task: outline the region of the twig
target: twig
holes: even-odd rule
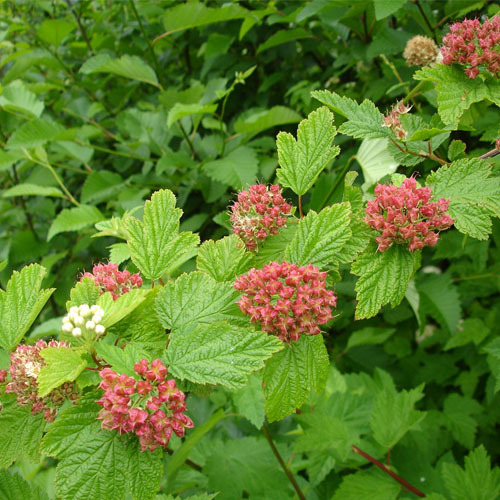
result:
[[[352,449],[355,453],[359,454],[389,475],[410,491],[419,497],[423,498],[427,496],[426,495],[395,473],[389,469],[383,464],[368,454],[352,444]]]
[[[66,0],[66,2],[72,13],[79,27],[79,29],[86,44],[88,48],[92,55],[94,55],[95,54],[88,37],[84,26],[81,21],[80,17],[76,12],[72,5],[70,0]]]
[[[479,157],[481,159],[485,159],[489,158],[494,157],[500,154],[500,150],[497,148],[494,149],[484,154]]]
[[[266,438],[274,454],[281,466],[294,488],[300,500],[306,500],[304,495],[291,472],[284,461],[274,443],[268,429],[264,423],[263,427],[263,431]]]
[[[188,145],[192,153],[198,162],[201,162],[201,158],[200,158],[198,153],[195,149],[181,122],[177,121],[178,125],[182,134]]]
[[[390,141],[403,153],[408,154],[419,157],[433,160],[441,164],[442,165],[449,165],[449,162],[446,161],[442,159],[437,156],[431,151],[431,153],[429,154],[423,154],[414,152],[406,148],[401,147],[393,138],[390,138]],[[429,143],[429,148],[430,146],[430,141]]]
[[[437,43],[437,40],[435,30],[432,26],[426,14],[421,5],[419,0],[415,0],[415,3],[422,16],[424,20],[431,32],[431,33]]]

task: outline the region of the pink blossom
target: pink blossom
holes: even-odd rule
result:
[[[134,288],[142,288],[142,279],[138,273],[132,275],[128,270],[119,271],[118,265],[112,263],[94,265],[92,273],[86,272],[82,275],[82,278],[87,277],[91,278],[100,289],[101,295],[106,292],[110,292],[114,300]]]
[[[320,333],[319,325],[325,324],[332,319],[331,309],[336,306],[336,298],[332,291],[326,289],[325,281],[327,273],[322,271],[310,264],[301,268],[295,264],[271,262],[262,269],[252,269],[235,281],[234,287],[244,294],[238,302],[239,307],[243,313],[249,315],[251,322],[259,323],[262,330],[275,335],[285,342],[296,341],[301,334],[312,335]]]
[[[400,120],[401,116],[402,115],[407,113],[411,110],[411,106],[406,106],[401,102],[396,104],[388,114],[384,118],[384,122],[382,125],[383,127],[387,127],[391,129],[398,140],[404,141],[408,135],[402,124]]]
[[[400,186],[378,184],[375,189],[376,199],[368,202],[364,221],[371,227],[381,233],[376,239],[379,251],[385,251],[394,243],[407,245],[412,252],[421,249],[425,246],[434,246],[438,240],[438,231],[448,229],[454,222],[446,212],[450,201],[441,198],[436,202],[430,202],[432,191],[429,187],[418,188],[415,178],[406,178]]]

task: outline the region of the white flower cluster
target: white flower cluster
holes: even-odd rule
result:
[[[86,304],[78,306],[72,306],[67,314],[63,319],[62,331],[72,334],[74,337],[78,337],[82,336],[82,331],[85,330],[90,333],[93,332],[98,336],[105,334],[105,328],[101,323],[104,313],[103,309],[97,305],[93,305],[90,307]]]

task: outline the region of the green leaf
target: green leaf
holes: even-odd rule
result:
[[[486,240],[491,232],[491,216],[500,217],[500,178],[491,176],[491,167],[487,162],[478,158],[458,160],[449,165],[440,168],[427,177],[426,184],[432,188],[434,199],[443,198],[450,200],[448,212],[455,220],[454,225],[461,232],[479,240]]]
[[[113,300],[112,295],[108,292],[101,294],[97,302],[97,305],[101,306],[104,311],[104,315],[101,323],[106,329],[123,319],[128,315],[145,300],[146,294],[146,290],[140,289],[133,289],[128,292],[120,296],[115,300]]]
[[[450,125],[456,128],[463,114],[473,103],[480,102],[486,99],[500,106],[500,82],[496,79],[492,77],[487,78],[483,81],[481,78],[471,79],[465,75],[463,67],[457,65],[447,66],[442,64],[438,64],[433,67],[425,67],[415,73],[413,77],[417,80],[430,81],[436,82],[438,110],[441,119],[446,125]]]
[[[260,44],[257,50],[257,55],[273,47],[287,43],[293,41],[307,38],[311,38],[312,36],[309,32],[302,28],[298,27],[299,28],[280,30],[269,37],[264,43]]]
[[[136,344],[130,343],[126,345],[124,349],[101,341],[94,346],[98,356],[103,359],[118,373],[136,377],[137,375],[134,370],[134,364],[138,362],[143,358],[148,359],[149,356],[140,348]]]
[[[241,190],[245,186],[255,183],[258,172],[258,158],[255,150],[247,146],[240,146],[222,158],[205,163],[202,168],[205,173],[210,177],[215,180],[228,185],[237,190]]]
[[[216,110],[218,105],[216,104],[190,104],[176,103],[171,109],[168,114],[167,121],[167,127],[171,127],[175,122],[186,116],[209,114],[213,114]]]
[[[235,406],[236,412],[241,414],[251,422],[257,429],[261,429],[265,419],[265,400],[262,385],[262,372],[252,374],[249,376],[247,385],[233,392],[232,397]]]
[[[361,471],[344,477],[340,486],[331,500],[395,500],[399,495],[401,488],[399,484],[388,475],[377,472],[372,467],[369,471]]]
[[[302,117],[298,113],[291,109],[283,106],[275,106],[269,109],[259,110],[256,112],[245,112],[245,118],[238,118],[234,124],[234,129],[237,134],[247,134],[254,135],[270,128],[285,124],[298,123]]]
[[[384,343],[388,339],[397,331],[393,328],[386,328],[367,327],[355,331],[350,335],[346,349],[348,350],[354,347],[364,345],[376,345]]]
[[[417,289],[420,295],[420,310],[424,317],[427,311],[446,331],[452,334],[456,332],[461,316],[461,312],[460,301],[457,289],[453,284],[449,275],[445,274],[429,274],[422,277],[417,284]]]
[[[212,240],[207,240],[200,246],[197,257],[197,266],[198,270],[203,271],[215,280],[220,282],[225,281],[234,282],[235,278],[248,270],[253,258],[251,254],[245,251],[242,241],[235,235],[231,235],[216,241]]]
[[[26,88],[23,82],[18,79],[7,86],[3,88],[3,92],[0,96],[0,106],[6,110],[24,114],[30,117],[39,118],[44,109],[44,103],[38,100],[35,94]]]
[[[497,499],[500,494],[500,472],[498,468],[491,469],[490,459],[485,449],[481,444],[465,458],[465,468],[463,469],[456,464],[444,463],[442,470],[443,478],[447,489],[453,497],[453,500],[490,500]]]
[[[377,21],[389,16],[398,11],[408,0],[373,0],[375,12],[375,16]]]
[[[64,129],[63,127],[56,122],[41,118],[37,118],[33,120],[25,123],[15,130],[7,142],[7,148],[34,148],[42,145],[58,136]]]
[[[209,324],[216,321],[231,320],[241,322],[241,314],[236,302],[240,294],[230,283],[218,283],[203,272],[193,272],[188,274],[183,274],[174,281],[168,282],[159,293],[156,302],[156,306],[158,317],[164,328],[174,330],[182,330],[188,327],[193,328],[201,324]]]
[[[338,257],[344,246],[352,236],[350,228],[351,212],[349,203],[345,202],[328,207],[317,213],[311,210],[306,217],[300,219],[297,231],[293,239],[286,249],[285,254],[285,260],[302,265],[312,264],[319,267],[326,267],[332,264]]]
[[[394,158],[388,150],[388,138],[365,139],[360,144],[356,158],[361,167],[364,179],[363,188],[368,188],[387,175],[395,173],[399,164]]]
[[[3,500],[50,500],[46,493],[41,490],[36,486],[29,483],[23,479],[20,475],[4,470],[0,470],[0,498]]]
[[[294,238],[298,228],[298,221],[293,220],[288,222],[286,227],[280,228],[280,232],[276,235],[270,235],[259,248],[259,249],[255,257],[256,266],[261,267],[272,261],[282,262],[284,258],[284,254],[287,247]]]
[[[152,68],[137,56],[124,55],[118,59],[114,59],[109,56],[98,55],[88,60],[80,69],[80,72],[84,74],[104,73],[108,73],[143,82],[161,88],[161,86],[158,82],[156,74]]]
[[[230,388],[237,388],[245,385],[249,374],[262,368],[266,359],[284,347],[280,340],[261,331],[257,331],[251,328],[238,327],[226,322],[219,322],[201,326],[190,332],[185,332],[171,336],[169,344],[165,357],[171,374],[179,378],[202,384],[220,384]]]
[[[60,45],[62,40],[73,31],[76,29],[76,26],[72,23],[65,21],[61,19],[48,19],[43,22],[38,29],[38,37],[48,44],[56,46],[56,47]]]
[[[311,92],[312,97],[331,108],[335,112],[346,118],[346,122],[342,124],[338,131],[356,138],[372,138],[370,139],[391,137],[392,133],[387,127],[383,127],[384,117],[380,111],[375,107],[374,103],[366,99],[359,105],[357,102],[347,97],[342,97],[333,92],[323,90]]]
[[[166,32],[170,34],[195,27],[237,19],[243,18],[248,15],[248,11],[236,4],[227,4],[213,8],[208,7],[202,2],[188,2],[190,3],[178,5],[165,11],[163,22]]]
[[[264,371],[265,393],[266,399],[265,406],[267,417],[270,422],[280,420],[293,413],[307,401],[311,390],[321,392],[324,387],[329,368],[329,360],[327,351],[321,335],[312,336],[302,335],[298,341],[285,345],[283,349],[272,357],[267,363]]]
[[[2,197],[5,198],[21,196],[37,196],[60,197],[64,197],[62,191],[56,187],[50,186],[41,186],[33,184],[21,183],[7,190],[2,193]]]
[[[63,232],[77,231],[90,226],[100,221],[104,220],[104,217],[98,208],[94,206],[85,205],[81,205],[70,209],[64,209],[56,216],[49,229],[47,237],[47,241],[49,241],[56,235]]]
[[[304,195],[312,186],[321,172],[333,158],[339,154],[340,148],[331,144],[337,132],[333,124],[333,114],[324,106],[309,114],[307,119],[300,122],[297,133],[297,140],[290,134],[286,132],[280,132],[277,137],[278,158],[280,166],[276,173],[280,183],[286,187],[290,187],[297,195]]]
[[[65,383],[74,381],[87,365],[87,361],[82,359],[83,351],[80,349],[49,347],[40,351],[40,354],[46,363],[41,370],[37,380],[39,397],[46,397],[51,391]]]
[[[408,431],[422,420],[425,416],[425,412],[416,411],[414,408],[415,403],[423,398],[423,385],[409,391],[404,390],[398,393],[393,387],[386,385],[382,391],[378,393],[373,408],[370,420],[370,425],[374,433],[374,437],[379,444],[386,449],[392,448]]]
[[[490,330],[480,318],[473,318],[465,318],[458,326],[454,335],[445,343],[444,351],[465,345],[471,342],[478,346],[490,333]]]
[[[350,230],[352,234],[350,239],[344,245],[340,253],[336,255],[335,260],[337,262],[346,264],[352,262],[360,253],[364,251],[370,242],[372,236],[370,227],[358,216],[354,214],[351,214]],[[352,201],[350,201],[351,207],[353,206]],[[350,186],[346,186],[346,189]]]
[[[33,264],[23,268],[20,272],[14,271],[8,283],[5,291],[0,290],[0,316],[2,319],[0,325],[0,346],[6,350],[12,350],[20,341],[32,324],[51,295],[54,289],[41,289],[42,282],[46,274],[46,270],[41,266],[37,264]]]
[[[46,423],[42,414],[32,415],[29,407],[23,406],[18,406],[15,398],[7,402],[3,402],[0,414],[0,441],[2,445],[0,448],[0,468],[7,468],[16,460],[22,457],[35,461],[39,459],[39,450],[40,442],[44,428]]]
[[[158,279],[168,272],[170,268],[180,256],[186,254],[197,246],[199,242],[199,236],[190,232],[183,232],[179,234],[179,221],[183,211],[175,207],[176,199],[172,192],[168,190],[159,190],[152,195],[151,200],[145,203],[143,222],[131,216],[127,220],[128,238],[127,242],[130,249],[132,260],[145,277],[153,280]]]
[[[70,292],[70,300],[66,302],[66,308],[69,312],[70,307],[86,304],[90,306],[97,304],[100,294],[99,286],[96,286],[94,280],[89,277],[83,277],[81,281],[77,282]]]
[[[471,416],[476,414],[481,413],[482,409],[480,404],[475,400],[455,393],[448,396],[444,403],[443,413],[446,418],[446,425],[450,430],[455,440],[467,448],[471,450],[474,444],[476,430],[478,425],[476,419]]]
[[[382,306],[389,303],[394,307],[402,301],[408,288],[410,281],[420,264],[421,252],[410,252],[406,247],[395,244],[383,252],[376,251],[376,246],[372,243],[358,258],[352,265],[351,272],[359,277],[355,287],[358,302],[356,307],[355,318],[360,319],[369,318],[377,314]]]
[[[125,243],[117,243],[110,246],[110,257],[109,261],[118,265],[130,259],[130,251],[128,245]]]

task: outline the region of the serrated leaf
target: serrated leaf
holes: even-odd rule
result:
[[[402,301],[408,288],[410,281],[420,264],[421,258],[421,252],[410,252],[407,248],[400,245],[394,245],[384,252],[377,252],[376,246],[372,244],[363,252],[351,266],[351,272],[359,277],[355,289],[357,293],[357,303],[355,315],[356,319],[369,318],[377,314],[381,307],[389,303],[394,307]]]
[[[65,197],[61,190],[56,187],[50,186],[41,186],[33,184],[23,183],[15,186],[7,190],[2,193],[2,197],[5,198],[21,196],[36,196],[59,197]]]
[[[262,386],[262,373],[258,372],[249,376],[247,385],[233,392],[232,397],[237,413],[241,414],[251,422],[257,429],[261,429],[265,419],[265,403],[264,392]]]
[[[341,252],[335,256],[335,261],[344,264],[350,263],[362,252],[366,249],[370,242],[371,238],[371,229],[360,217],[354,214],[351,214],[350,229],[352,235],[342,248]]]
[[[297,134],[297,141],[290,133],[280,132],[277,137],[278,159],[280,166],[276,173],[281,184],[292,189],[297,195],[304,195],[312,186],[321,172],[333,158],[339,154],[340,148],[331,144],[337,132],[333,124],[333,114],[324,106],[309,114],[307,119],[299,123]]]
[[[109,261],[118,265],[130,259],[130,251],[128,245],[125,243],[117,243],[110,246],[110,257]]]
[[[406,433],[409,430],[421,421],[425,416],[425,412],[416,411],[413,406],[424,396],[423,385],[409,391],[404,390],[398,393],[393,387],[386,386],[382,391],[377,394],[370,419],[370,425],[374,433],[374,437],[379,444],[386,449],[392,448]]]
[[[224,157],[204,164],[202,168],[205,173],[210,177],[222,183],[230,186],[237,190],[241,190],[245,186],[255,183],[258,170],[258,162],[257,155],[254,149],[246,146],[240,146]]]
[[[437,101],[438,105],[438,111],[443,123],[457,128],[459,121],[463,114],[473,103],[480,102],[486,99],[500,106],[500,82],[494,78],[487,78],[484,82],[481,78],[471,79],[465,75],[463,67],[455,65],[449,66],[439,64],[432,67],[425,67],[415,73],[413,77],[417,80],[431,81],[437,82],[436,89],[438,93]]]
[[[476,430],[478,425],[476,419],[471,416],[480,413],[482,410],[481,405],[475,400],[455,393],[448,396],[444,402],[443,413],[446,418],[446,424],[453,436],[455,440],[467,448],[471,450],[474,444]]]
[[[0,107],[1,107],[9,111],[14,111],[18,113],[22,113],[31,117],[39,118],[44,109],[44,103],[38,100],[35,94],[26,88],[24,84],[21,81],[17,80],[3,88],[3,92],[0,96]]]
[[[260,110],[255,112],[245,112],[245,118],[238,118],[234,124],[234,129],[237,134],[247,134],[254,135],[271,128],[281,125],[297,123],[303,118],[298,113],[291,109],[283,106],[275,106],[269,109]]]
[[[124,349],[114,345],[99,342],[94,345],[97,355],[101,358],[105,360],[107,364],[111,365],[112,369],[121,374],[125,374],[129,376],[136,377],[137,375],[134,370],[134,364],[138,362],[143,358],[148,359],[149,357],[145,352],[134,344],[130,343],[126,345]]]
[[[348,120],[339,127],[338,131],[356,138],[372,138],[370,139],[391,137],[392,132],[386,127],[382,127],[384,117],[380,111],[375,107],[374,103],[366,99],[360,104],[350,98],[325,90],[310,92],[313,97],[329,107],[334,111]]]
[[[264,43],[260,44],[257,50],[257,55],[271,48],[282,44],[301,39],[310,38],[313,36],[303,28],[297,27],[299,28],[280,30],[269,37]]]
[[[500,178],[491,176],[491,166],[486,162],[478,158],[457,160],[448,166],[442,167],[427,177],[426,184],[432,188],[434,198],[444,198],[450,200],[448,212],[455,220],[454,225],[461,232],[479,240],[485,240],[491,232],[491,216],[500,217]]]
[[[29,407],[23,406],[18,406],[15,398],[7,402],[3,402],[0,414],[0,443],[2,444],[0,448],[0,468],[7,468],[17,459],[23,457],[35,461],[39,458],[39,448],[42,435],[46,423],[41,413],[34,415],[31,412]]]
[[[146,278],[154,280],[162,277],[179,257],[194,249],[199,244],[199,236],[190,232],[183,232],[179,234],[179,221],[183,211],[175,207],[176,199],[172,192],[168,190],[159,190],[153,194],[150,201],[145,203],[143,222],[133,217],[129,217],[126,224],[128,232],[127,243],[130,249],[132,260]]]
[[[88,277],[83,277],[81,281],[77,282],[70,292],[70,299],[66,303],[66,308],[69,312],[70,307],[86,304],[90,306],[97,304],[100,294],[100,290],[98,286],[96,286],[92,278]]]
[[[159,293],[156,302],[157,315],[164,328],[174,330],[182,330],[202,324],[209,324],[216,321],[231,320],[241,321],[241,316],[236,301],[240,294],[230,283],[218,283],[203,272],[193,272],[181,275],[177,280],[167,283]]]
[[[266,398],[265,406],[267,417],[270,422],[280,420],[293,413],[305,403],[311,391],[321,392],[324,387],[329,368],[329,358],[322,337],[318,335],[312,336],[302,335],[298,341],[285,345],[283,349],[272,357],[266,364],[264,372],[264,379],[265,385],[264,390]]]
[[[360,144],[356,158],[361,167],[364,179],[363,188],[368,188],[387,175],[395,173],[399,164],[390,153],[388,149],[388,138],[365,139]]]
[[[209,114],[213,114],[217,108],[217,104],[192,104],[176,103],[170,110],[167,117],[167,127],[171,127],[175,122],[186,116]]]
[[[76,25],[67,21],[60,19],[48,19],[41,24],[38,29],[38,35],[43,41],[47,43],[55,46],[59,46],[62,40],[70,33],[76,29]]]
[[[369,471],[361,471],[344,477],[340,486],[331,500],[395,500],[399,495],[401,488],[399,484],[387,475],[383,475],[372,469]]]
[[[0,470],[0,498],[3,500],[48,500],[49,498],[46,493],[34,485],[27,482],[17,473],[11,473],[5,470]]]
[[[259,248],[257,253],[255,256],[255,262],[257,267],[261,267],[273,261],[278,262],[282,262],[284,258],[284,254],[287,247],[294,238],[298,227],[298,221],[294,219],[288,221],[287,226],[280,228],[280,232],[276,235],[270,235]]]
[[[459,465],[447,463],[443,463],[442,474],[447,489],[453,497],[453,500],[490,500],[497,499],[500,494],[500,470],[496,467],[491,469],[490,459],[483,445],[480,445],[465,458],[465,466],[463,470]]]
[[[399,10],[408,0],[373,0],[375,12],[375,16],[377,20],[380,20],[391,15]]]
[[[97,301],[97,303],[104,311],[104,315],[101,323],[106,329],[123,319],[145,300],[146,290],[140,289],[133,289],[128,292],[120,296],[115,301],[109,292],[102,294]]]
[[[81,68],[80,72],[84,74],[103,73],[108,73],[143,82],[160,88],[155,71],[138,56],[125,55],[115,60],[108,56],[98,55],[88,60]]]
[[[490,333],[490,330],[480,318],[472,318],[467,318],[460,322],[453,336],[445,343],[444,351],[465,345],[471,342],[478,346]]]
[[[0,346],[6,350],[12,350],[20,341],[32,324],[51,295],[54,289],[41,289],[42,282],[46,274],[46,270],[41,266],[37,264],[33,264],[23,268],[20,272],[14,271],[8,283],[5,291],[0,290]]]
[[[62,126],[55,122],[41,118],[37,118],[24,124],[17,129],[16,129],[7,142],[7,148],[34,148],[42,145],[58,136],[64,129]]]
[[[80,349],[49,347],[39,351],[46,364],[42,368],[37,379],[39,397],[45,397],[53,390],[66,382],[70,382],[74,381],[87,365],[87,361],[82,358],[83,351]]]
[[[251,254],[245,251],[242,241],[235,235],[231,235],[223,238],[217,241],[207,240],[200,246],[197,257],[197,269],[211,276],[215,280],[220,282],[225,281],[234,281],[236,277],[248,270],[253,258]]]
[[[433,274],[422,277],[417,284],[417,289],[420,295],[420,310],[425,320],[425,312],[429,313],[447,331],[452,334],[456,332],[461,316],[461,312],[460,301],[457,289],[453,284],[449,275],[445,274]]]
[[[350,204],[346,202],[327,207],[318,213],[311,210],[305,218],[301,218],[294,238],[285,250],[285,260],[305,266],[310,263],[321,268],[329,266],[338,259],[341,251],[344,246],[350,239],[352,235],[350,228],[351,215]]]
[[[56,235],[63,232],[76,231],[90,226],[100,221],[104,220],[104,217],[97,207],[88,205],[82,205],[69,209],[64,209],[56,216],[49,229],[47,237],[47,241],[49,241]]]
[[[245,385],[249,374],[262,368],[266,359],[284,347],[280,340],[261,331],[232,325],[226,322],[219,322],[200,326],[192,331],[171,336],[165,357],[170,373],[177,377],[196,383],[207,384],[220,384],[230,388],[237,388]]]

